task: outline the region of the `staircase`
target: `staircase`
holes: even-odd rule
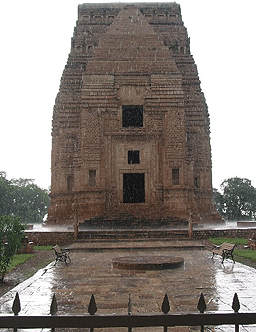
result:
[[[158,240],[169,239],[167,240],[181,239],[183,240],[188,239],[188,222],[183,219],[174,218],[148,219],[141,218],[125,213],[117,216],[112,216],[110,215],[92,218],[79,224],[78,231],[78,240],[82,241],[83,240],[106,241],[106,240],[115,241]]]

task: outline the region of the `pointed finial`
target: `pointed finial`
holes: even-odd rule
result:
[[[128,315],[131,315],[132,313],[132,304],[130,295],[129,293],[128,306]]]
[[[206,305],[205,300],[202,292],[201,294],[198,302],[197,309],[201,312],[199,313],[204,313],[204,312],[206,309]]]
[[[165,315],[166,314],[170,311],[170,307],[169,300],[167,294],[165,294],[164,299],[162,305],[162,311]]]
[[[15,298],[13,303],[12,310],[14,314],[14,315],[18,315],[21,310],[21,306],[18,292],[16,292]]]
[[[97,308],[95,300],[94,295],[92,294],[88,308],[88,311],[90,315],[94,315],[97,311]]]
[[[50,313],[51,315],[55,315],[57,313],[58,309],[57,302],[56,298],[55,293],[53,295],[51,304],[50,309]]]
[[[235,311],[233,312],[238,312],[240,308],[240,304],[237,293],[235,293],[233,298],[232,309]]]

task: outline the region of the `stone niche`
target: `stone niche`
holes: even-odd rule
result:
[[[71,45],[71,50],[61,80],[60,88],[54,108],[52,127],[52,166],[51,203],[48,214],[48,223],[74,223],[74,219],[81,222],[96,218],[100,219],[119,218],[130,216],[143,219],[185,221],[190,215],[196,222],[212,222],[221,220],[212,202],[211,163],[211,154],[209,134],[209,117],[205,100],[194,61],[189,49],[189,40],[181,15],[180,6],[175,3],[134,3],[130,5],[120,4],[83,4],[78,7],[78,19]]]

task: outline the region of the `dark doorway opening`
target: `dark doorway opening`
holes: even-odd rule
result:
[[[143,173],[124,173],[123,176],[123,203],[145,203],[145,174]]]

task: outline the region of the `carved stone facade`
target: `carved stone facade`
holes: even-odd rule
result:
[[[135,3],[131,5],[119,3],[115,4],[83,4],[78,7],[78,19],[71,45],[71,51],[61,79],[60,89],[56,99],[53,116],[52,139],[52,169],[51,202],[47,221],[54,223],[73,223],[74,219],[81,221],[97,216],[119,215],[125,213],[151,219],[168,218],[187,219],[191,213],[194,220],[200,220],[205,222],[221,220],[212,202],[211,156],[209,132],[209,117],[204,96],[201,90],[197,69],[189,48],[189,40],[186,29],[183,24],[179,5],[175,3]]]

